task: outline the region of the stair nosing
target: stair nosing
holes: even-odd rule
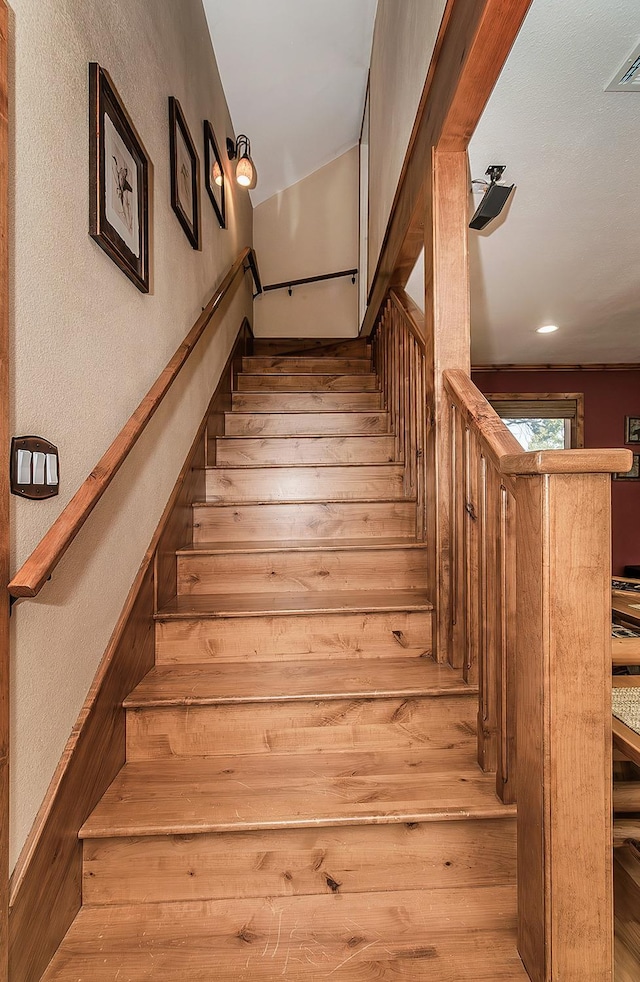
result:
[[[295,461],[290,464],[207,464],[204,470],[209,471],[223,470],[227,471],[258,470],[274,470],[278,467],[282,470],[292,470],[303,467],[404,467],[404,460],[367,460],[363,461],[351,460],[330,460],[313,464]]]
[[[412,591],[405,591],[401,601],[374,604],[366,601],[366,593],[362,600],[353,600],[347,605],[312,603],[309,607],[297,608],[284,604],[273,603],[271,607],[255,610],[248,602],[245,609],[229,610],[224,604],[233,594],[199,594],[198,599],[203,603],[206,596],[210,599],[212,609],[168,611],[166,607],[154,612],[154,619],[159,621],[178,620],[208,620],[239,617],[283,616],[306,616],[321,612],[326,615],[343,614],[410,612],[433,612],[433,603],[426,598],[424,591],[415,590],[415,594],[422,594],[421,599],[409,599],[408,595]],[[258,594],[248,595],[253,599],[270,597],[276,601],[292,595],[284,594]],[[305,598],[305,593],[297,595]],[[313,593],[314,599],[319,594]]]
[[[266,434],[262,433],[252,434],[217,434],[208,439],[228,439],[232,440],[243,439],[257,439],[261,440],[268,439],[341,439],[349,438],[350,439],[373,438],[377,437],[388,438],[395,438],[395,433],[388,431],[377,433],[312,433]],[[265,415],[281,415],[278,413],[266,413]],[[225,415],[237,416],[237,413],[228,413]],[[248,413],[244,415],[257,415],[252,413]]]
[[[261,540],[258,545],[250,540],[239,540],[227,543],[213,540],[196,545],[182,547],[176,551],[176,555],[187,556],[217,555],[241,553],[245,554],[311,552],[388,551],[399,549],[426,549],[428,543],[424,541],[394,537],[394,541],[384,541],[380,542],[370,538],[363,538],[356,544],[348,541],[344,545],[340,539],[324,540],[298,540],[275,540],[271,543],[267,540]]]
[[[389,410],[384,408],[360,409],[326,409],[317,408],[313,409],[305,409],[281,410],[277,409],[269,410],[229,410],[224,412],[224,416],[235,417],[246,415],[255,416],[271,416],[276,415],[280,416],[297,415],[353,415],[370,416],[374,414],[380,414],[389,415]]]
[[[196,696],[165,696],[149,697],[143,700],[134,696],[135,690],[123,701],[125,710],[138,710],[182,707],[189,708],[206,707],[220,705],[236,705],[350,700],[348,701],[368,702],[387,700],[428,698],[441,699],[465,697],[477,697],[479,690],[477,685],[467,685],[461,678],[458,684],[447,688],[433,683],[429,684],[394,688],[389,687],[374,691],[356,687],[348,688],[338,691],[332,688],[323,691],[319,688],[312,692],[287,693],[275,690],[270,693],[255,694]],[[260,662],[252,662],[252,670],[259,672]],[[304,663],[313,666],[314,662]]]
[[[418,501],[416,497],[402,497],[398,496],[385,498],[353,498],[289,499],[284,500],[272,499],[246,499],[223,501],[211,501],[207,500],[192,503],[192,508],[201,507],[233,507],[251,505],[315,505],[338,504],[383,504],[410,503],[414,504]]]

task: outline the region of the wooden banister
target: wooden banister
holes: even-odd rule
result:
[[[250,269],[256,289],[260,293],[261,288],[255,255],[252,248],[245,248],[234,262],[184,340],[122,429],[32,553],[7,586],[12,598],[32,598],[37,596],[110,484],[157,410],[212,319],[223,303],[238,276]]]
[[[518,907],[520,952],[532,980],[610,980],[612,960],[611,901],[611,760],[610,473],[629,469],[633,460],[630,450],[619,449],[525,452],[465,372],[453,369],[442,374],[452,418],[450,474],[452,581],[450,640],[453,660],[465,656],[468,675],[479,679],[478,760],[485,771],[496,771],[496,792],[505,801],[518,801]]]
[[[502,474],[509,475],[580,473],[614,473],[629,470],[633,462],[632,451],[621,449],[523,451],[521,446],[491,405],[465,372],[458,370],[451,370],[444,373],[445,387],[467,425],[471,427],[483,443],[483,451]]]
[[[389,413],[395,446],[395,459],[404,464],[403,490],[406,497],[414,500],[416,509],[416,537],[422,541],[425,536],[425,457],[426,429],[423,408],[424,400],[425,350],[423,335],[420,330],[420,313],[404,291],[390,294],[381,312],[371,337],[373,361],[381,383],[383,403]]]

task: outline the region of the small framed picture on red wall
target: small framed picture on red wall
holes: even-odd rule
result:
[[[640,454],[633,453],[633,464],[631,468],[628,472],[617,472],[613,474],[613,480],[640,480]]]
[[[625,421],[625,443],[629,444],[634,443],[640,443],[640,416],[626,416]]]

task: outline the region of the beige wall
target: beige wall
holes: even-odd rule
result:
[[[447,0],[379,0],[374,31],[370,77],[369,251],[369,286],[375,272],[390,213],[445,5]]]
[[[266,284],[358,267],[358,214],[359,158],[356,146],[309,176],[257,206],[254,213],[254,238],[262,280]],[[295,287],[292,298],[285,289],[265,294],[255,303],[255,329],[257,335],[275,337],[354,337],[358,331],[358,290],[348,278]]]
[[[203,251],[194,253],[170,207],[167,97],[178,96],[202,159],[202,119],[211,119],[220,145],[232,131],[200,0],[12,0],[13,77],[12,82],[12,268],[13,384],[12,429],[15,434],[42,434],[60,447],[61,495],[44,503],[13,500],[14,568],[25,559],[114,437],[191,326],[216,283],[243,246],[251,244],[252,212],[246,192],[234,187],[228,199],[228,231],[219,230],[208,197],[202,197]],[[222,326],[206,337],[146,433],[37,601],[20,603],[11,618],[14,641],[12,692],[12,858],[22,845],[87,692],[122,605],[218,379],[242,317],[251,311],[249,287],[241,285]],[[143,296],[88,236],[88,61],[97,60],[109,71],[154,163],[154,284],[151,296]]]

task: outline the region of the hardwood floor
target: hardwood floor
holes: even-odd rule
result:
[[[527,978],[515,948],[515,808],[496,799],[494,775],[481,773],[476,761],[477,688],[431,658],[432,606],[426,590],[424,545],[420,532],[413,462],[403,460],[391,412],[384,405],[365,342],[355,340],[281,354],[276,348],[246,359],[224,425],[209,435],[205,499],[194,504],[192,536],[176,552],[178,594],[156,612],[156,666],[126,699],[127,762],[82,828],[84,905],[44,976],[45,982],[161,982],[259,979],[428,980],[432,982],[513,982]]]

